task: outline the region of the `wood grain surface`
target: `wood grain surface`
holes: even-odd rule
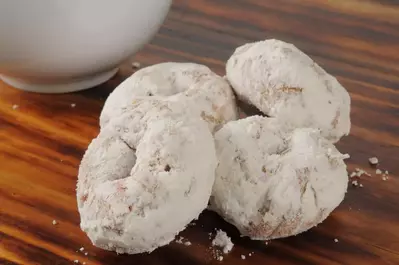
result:
[[[98,132],[98,117],[107,94],[134,71],[127,62],[115,77],[104,85],[83,92],[61,95],[43,95],[21,92],[0,82],[0,265],[30,264],[53,265],[73,264],[75,260],[88,265],[141,264],[147,265],[254,264],[399,264],[399,0],[290,0],[176,0],[164,25],[156,36],[134,59],[144,66],[166,61],[190,61],[206,64],[220,74],[224,74],[224,63],[236,47],[248,42],[270,38],[276,38],[291,42],[307,53],[331,74],[335,75],[350,92],[352,99],[352,133],[338,144],[340,151],[352,155],[348,162],[349,173],[357,167],[369,171],[373,177],[360,177],[363,188],[351,186],[343,203],[325,222],[312,230],[295,237],[264,243],[241,238],[235,228],[227,224],[212,212],[204,212],[198,221],[183,232],[182,236],[191,242],[191,246],[173,243],[150,254],[129,256],[116,254],[95,248],[80,229],[75,194],[77,172],[80,160],[89,142]],[[208,234],[216,228],[222,228],[232,237],[235,247],[221,262],[214,259]],[[389,171],[389,179],[385,182],[367,162],[370,156],[378,156],[380,163],[379,168]]]

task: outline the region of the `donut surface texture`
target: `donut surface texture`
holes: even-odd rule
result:
[[[78,208],[81,216],[81,227],[87,234],[95,246],[120,253],[136,253],[149,252],[172,241],[177,233],[181,231],[206,208],[214,181],[217,162],[213,137],[206,122],[199,118],[196,112],[183,102],[176,102],[146,99],[137,101],[124,108],[118,117],[113,117],[90,144],[82,160],[79,170],[77,189]]]
[[[333,142],[337,142],[342,136],[349,134],[350,128],[350,96],[343,86],[332,76],[325,71],[309,57],[293,45],[277,40],[269,40],[246,44],[236,49],[226,64],[226,76],[240,100],[253,105],[269,117],[276,117],[295,128],[300,127],[309,127],[321,130],[323,136]]]
[[[110,95],[106,101],[100,117],[100,126],[103,127],[114,117],[118,117],[121,113],[123,108],[129,105],[137,98],[165,98],[172,101],[180,101],[184,100],[190,102],[189,107],[198,107],[200,116],[209,124],[211,130],[214,131],[226,122],[237,118],[237,113],[234,94],[230,86],[226,80],[214,73],[207,67],[202,65],[191,63],[162,63],[141,69],[135,73],[118,86]]]
[[[311,228],[322,222],[342,201],[347,189],[348,177],[343,157],[330,141],[321,136],[318,130],[301,128],[292,130],[280,123],[277,119],[258,116],[253,116],[241,120],[229,122],[215,134],[215,141],[216,151],[219,162],[216,172],[216,177],[210,201],[210,208],[217,212],[227,221],[236,226],[243,235],[255,240],[267,240],[295,235]]]

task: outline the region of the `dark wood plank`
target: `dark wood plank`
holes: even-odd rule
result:
[[[148,255],[120,256],[93,247],[80,228],[75,196],[76,176],[79,162],[90,140],[98,133],[98,117],[107,94],[134,71],[127,62],[117,75],[104,85],[82,92],[63,95],[42,95],[20,92],[0,82],[0,264],[72,264],[75,259],[88,265],[139,264],[159,265],[190,264],[218,264],[209,248],[211,244],[208,234],[216,228],[222,228],[232,236],[235,246],[233,252],[223,258],[225,264],[399,264],[399,3],[395,0],[340,0],[334,1],[292,0],[261,1],[257,0],[176,0],[164,25],[152,41],[133,58],[144,66],[166,61],[191,61],[206,64],[220,74],[224,74],[224,63],[236,47],[247,42],[269,38],[276,38],[291,42],[307,53],[328,71],[336,76],[350,92],[352,99],[352,133],[338,144],[339,150],[351,154],[348,167],[351,172],[357,167],[374,172],[367,162],[368,157],[376,156],[380,159],[382,168],[390,171],[389,181],[382,181],[381,176],[363,177],[360,181],[365,188],[350,188],[344,202],[323,224],[299,236],[270,242],[268,245],[239,237],[237,230],[212,212],[204,212],[196,223],[181,234],[193,243],[190,247],[174,243]],[[11,109],[14,104],[20,105],[17,110]],[[242,260],[240,255],[246,255],[248,259]],[[76,251],[81,247],[85,248],[84,252]],[[54,218],[59,224],[52,225]]]

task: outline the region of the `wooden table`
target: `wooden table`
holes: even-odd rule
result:
[[[270,38],[276,38],[291,42],[307,53],[328,71],[336,76],[350,92],[352,99],[352,133],[338,144],[340,150],[351,155],[348,166],[351,173],[357,166],[371,173],[372,177],[361,177],[363,188],[350,187],[344,202],[323,224],[299,236],[271,242],[267,245],[240,237],[235,229],[210,212],[203,213],[198,221],[181,234],[191,242],[191,246],[173,243],[148,255],[120,256],[93,247],[80,228],[75,196],[76,177],[80,160],[89,142],[98,132],[98,119],[103,103],[110,91],[133,71],[128,62],[117,75],[106,84],[84,92],[61,95],[43,95],[21,92],[0,82],[0,264],[33,264],[50,265],[73,264],[74,260],[90,265],[135,264],[139,265],[260,264],[399,264],[399,6],[396,0],[337,0],[333,1],[299,0],[295,1],[225,0],[176,0],[167,20],[157,36],[134,59],[144,66],[166,61],[190,61],[206,64],[220,74],[224,74],[224,63],[236,47],[248,42]],[[235,244],[233,251],[220,262],[213,257],[208,233],[222,227],[232,237]],[[390,171],[388,181],[383,181],[368,164],[368,157],[377,156],[381,162],[379,168]]]

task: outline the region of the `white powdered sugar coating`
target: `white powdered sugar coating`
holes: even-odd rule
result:
[[[255,106],[269,117],[276,117],[294,127],[308,127],[320,129],[323,136],[333,142],[337,141],[343,136],[349,134],[350,128],[350,97],[348,93],[336,79],[325,71],[309,57],[293,45],[277,40],[271,39],[269,40],[246,44],[238,48],[227,62],[226,73],[227,78],[240,99]]]
[[[214,73],[207,67],[202,65],[191,63],[162,63],[141,69],[135,73],[118,86],[110,95],[106,101],[100,117],[100,124],[102,128],[114,117],[118,117],[121,113],[123,108],[130,105],[135,99],[142,98],[164,98],[173,101],[187,101],[192,105],[189,107],[198,107],[200,115],[209,125],[211,130],[214,131],[226,122],[237,118],[237,113],[234,95],[230,86],[226,80]]]
[[[82,160],[79,170],[77,189],[77,198],[81,221],[81,227],[87,234],[95,246],[120,253],[133,253],[149,252],[168,243],[206,208],[214,180],[217,162],[213,138],[206,122],[198,118],[198,114],[183,102],[174,102],[149,99],[135,102],[124,109],[119,117],[114,117],[101,131],[89,146]]]
[[[212,242],[212,245],[215,246],[219,247],[223,249],[223,253],[227,254],[228,253],[231,251],[234,245],[231,240],[224,231],[220,230],[218,230]]]
[[[347,190],[348,178],[345,164],[339,151],[328,141],[321,136],[318,130],[305,128],[290,130],[277,119],[258,116],[253,116],[248,118],[227,123],[224,127],[215,134],[216,151],[219,162],[216,172],[216,178],[210,201],[212,209],[219,213],[224,219],[237,227],[242,234],[256,240],[265,240],[295,235],[307,230],[321,222],[341,203]]]

